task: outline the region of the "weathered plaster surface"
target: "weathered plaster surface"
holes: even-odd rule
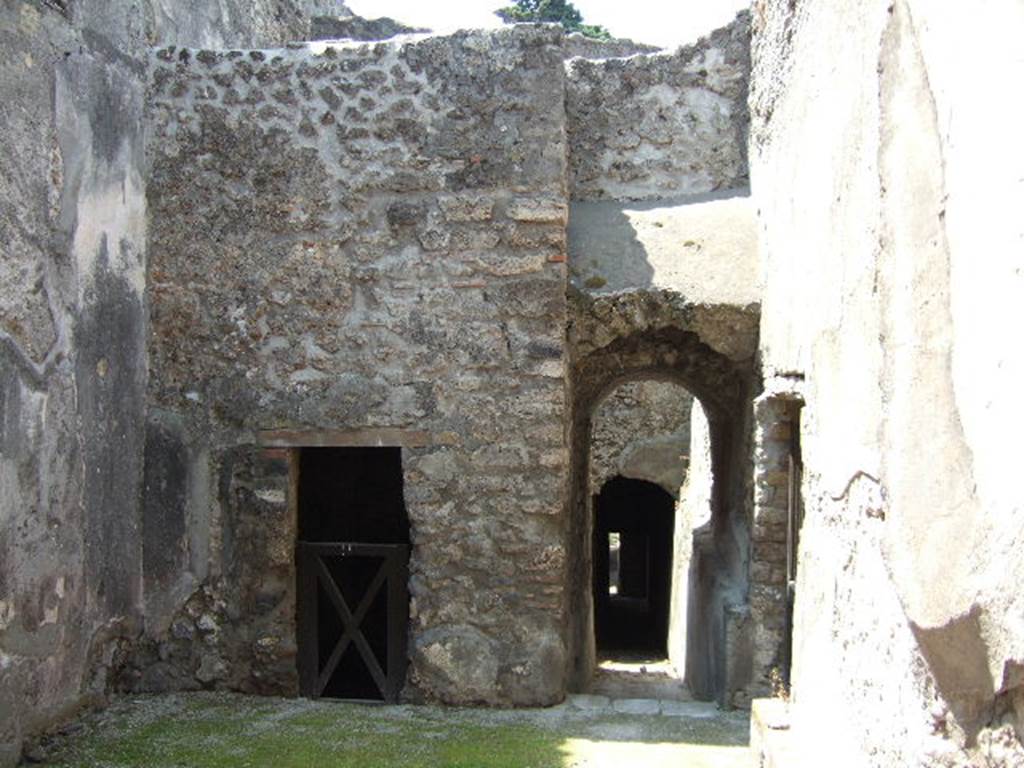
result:
[[[142,519],[139,508],[146,383],[145,330],[146,209],[143,131],[144,49],[157,40],[180,42],[186,26],[199,36],[204,21],[186,12],[208,4],[82,1],[60,3],[11,0],[0,7],[0,122],[4,127],[4,150],[0,155],[0,766],[17,761],[23,740],[66,715],[86,699],[116,686],[126,646],[141,634],[143,622]],[[270,2],[239,3],[219,2],[221,17],[241,43],[258,27],[274,42],[286,33]]]
[[[752,305],[760,301],[761,285],[757,246],[756,215],[746,189],[690,198],[627,203],[615,201],[576,201],[571,204],[568,233],[570,273],[573,285],[595,294],[612,293],[637,289],[660,289],[677,293],[693,303]]]
[[[766,279],[761,349],[767,376],[803,374],[806,526],[802,535],[797,602],[794,728],[819,735],[831,754],[846,754],[851,765],[963,764],[1021,760],[1020,669],[1024,656],[1021,593],[1022,496],[1006,438],[1023,426],[1014,393],[1024,380],[1022,355],[999,330],[1021,325],[1020,221],[1022,162],[1018,152],[995,156],[1022,118],[1019,102],[1001,96],[995,82],[968,76],[967,63],[981,56],[1010,80],[1021,75],[1015,41],[1024,26],[1020,4],[999,2],[972,8],[907,1],[832,5],[757,3],[753,11],[752,178]]]
[[[0,160],[0,228],[5,232],[1,273],[12,289],[2,292],[0,469],[0,692],[0,764],[18,758],[21,739],[78,703],[83,694],[106,691],[106,672],[119,637],[129,636],[141,626],[141,580],[137,504],[145,375],[142,281],[146,203],[142,194],[141,87],[136,75],[80,39],[80,33],[53,11],[18,2],[0,10],[6,55],[0,80],[11,149]]]

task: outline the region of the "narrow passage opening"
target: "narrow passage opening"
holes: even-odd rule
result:
[[[792,671],[793,627],[800,529],[803,521],[803,508],[801,492],[802,480],[802,457],[800,443],[801,417],[801,405],[795,402],[789,404],[789,427],[790,435],[787,460],[787,476],[786,581],[786,601],[782,675],[784,684],[787,690],[791,684]]]
[[[672,574],[674,503],[672,496],[654,483],[617,476],[607,482],[596,499],[595,514],[595,534],[594,593],[596,642],[599,655],[606,658],[647,656],[653,659],[666,659]]]

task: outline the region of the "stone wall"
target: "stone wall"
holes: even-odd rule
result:
[[[90,697],[114,688],[142,690],[211,687],[286,694],[295,692],[294,577],[297,459],[303,444],[402,445],[406,496],[413,527],[410,697],[509,704],[546,703],[560,699],[574,648],[567,604],[588,592],[569,576],[566,509],[571,388],[567,388],[566,225],[570,163],[579,196],[631,200],[741,185],[745,20],[678,54],[569,66],[570,94],[563,87],[568,47],[552,27],[528,27],[388,44],[272,46],[313,35],[316,20],[350,15],[333,0],[12,2],[0,10],[0,38],[9,55],[0,66],[0,105],[13,150],[0,158],[0,357],[0,765],[16,760],[22,741]],[[683,379],[701,368],[728,382],[727,395],[708,387],[703,394],[732,420],[749,383],[754,303],[685,300],[663,287],[620,305],[630,317],[589,322],[580,356],[598,350],[628,361],[639,378],[653,372]],[[742,514],[738,425],[712,425],[732,497],[711,502],[724,521]],[[730,574],[742,564],[742,535],[723,534]],[[624,144],[612,138],[652,104],[660,106]],[[717,151],[687,149],[694,124]],[[586,159],[607,143],[607,169],[594,171]],[[652,120],[676,118],[669,143]]]
[[[335,3],[221,0],[216,3],[11,0],[0,6],[0,122],[4,127],[4,150],[0,155],[0,766],[16,762],[24,740],[117,683],[115,672],[143,625],[142,524],[138,501],[142,475],[146,373],[144,289],[147,245],[143,130],[144,52],[153,42],[279,42],[302,33],[311,11],[328,12]]]
[[[177,553],[168,590],[210,588],[234,620],[220,630],[215,645],[222,668],[203,684],[234,687],[248,669],[260,669],[267,689],[294,691],[293,588],[279,569],[242,570],[228,544],[264,527],[254,516],[271,516],[257,557],[294,542],[291,494],[259,494],[274,501],[229,512],[237,484],[225,467],[234,452],[256,457],[267,432],[288,433],[292,445],[356,442],[403,445],[406,503],[412,525],[410,695],[463,703],[540,704],[560,700],[565,686],[563,512],[567,463],[564,374],[566,178],[560,35],[549,27],[518,28],[378,44],[314,44],[281,50],[209,51],[165,47],[154,54],[150,98],[150,405],[163,424],[175,423],[175,437],[149,444],[162,464],[169,444],[186,477],[162,514],[178,522],[164,527],[159,546]],[[214,543],[207,554],[193,550],[195,526],[208,526]],[[183,654],[184,681],[198,679],[202,657]],[[253,642],[278,652],[281,665],[260,662]],[[173,636],[177,615],[150,618]],[[259,596],[255,611],[240,610],[244,592]]]
[[[1018,395],[1024,382],[1024,357],[1006,330],[1022,326],[1021,218],[1024,160],[1016,150],[1022,108],[1002,87],[1024,75],[1018,51],[1024,20],[1020,3],[1004,1],[972,6],[884,0],[841,4],[757,2],[753,11],[752,177],[766,278],[761,349],[768,384],[803,379],[802,436],[805,519],[800,539],[794,644],[793,723],[811,758],[849,765],[1013,765],[1021,762],[1024,727],[1024,625],[1022,492],[1015,456],[1006,439],[1024,429]],[[967,76],[967,62],[983,61],[999,78]]]
[[[594,415],[591,451],[590,486],[597,494],[606,481],[617,475],[656,483],[677,499],[689,465],[690,443],[690,412],[694,397],[683,388],[671,383],[655,381],[625,383],[612,391],[598,407]]]
[[[620,58],[627,57],[640,53],[654,53],[660,50],[659,46],[646,44],[623,38],[612,38],[608,40],[595,39],[577,32],[565,35],[563,43],[566,58],[580,57],[588,59]]]
[[[746,104],[749,67],[749,15],[742,12],[732,24],[674,53],[656,53],[598,60],[574,59],[567,62],[568,77],[566,101],[569,123],[571,193],[574,200],[637,200],[686,196],[747,186],[746,138],[748,121]]]
[[[791,665],[789,599],[787,594],[790,571],[790,541],[798,527],[799,418],[800,402],[797,393],[769,391],[761,394],[754,404],[754,510],[751,547],[751,578],[750,599],[754,648],[752,696],[766,696],[781,692],[786,687]],[[790,530],[791,504],[794,516],[794,531]]]

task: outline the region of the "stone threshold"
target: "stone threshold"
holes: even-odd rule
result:
[[[598,714],[605,713],[609,714],[654,715],[673,717],[684,717],[700,719],[712,719],[722,714],[713,702],[681,701],[663,699],[627,698],[612,698],[604,695],[586,694],[570,694],[562,707]]]

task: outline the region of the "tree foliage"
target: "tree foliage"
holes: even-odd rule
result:
[[[611,39],[610,33],[603,26],[583,24],[582,15],[569,0],[515,0],[513,5],[499,9],[495,12],[505,23],[530,22],[552,22],[561,24],[567,32],[579,32],[588,37],[603,40]]]

